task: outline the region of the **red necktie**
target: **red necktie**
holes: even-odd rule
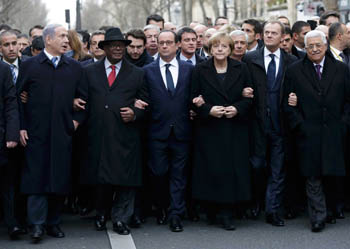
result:
[[[111,87],[116,78],[116,66],[114,65],[112,65],[110,66],[112,70],[108,76],[108,78],[109,86]]]

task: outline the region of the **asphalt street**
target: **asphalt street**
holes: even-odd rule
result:
[[[0,231],[0,249],[73,249],[191,249],[307,249],[350,249],[350,213],[347,213],[348,218],[341,220],[337,220],[337,224],[333,225],[327,225],[325,230],[321,233],[311,233],[307,216],[290,221],[286,221],[286,227],[274,227],[264,222],[263,217],[259,221],[245,220],[238,220],[236,223],[237,230],[233,231],[225,231],[217,225],[207,225],[204,217],[202,221],[195,223],[184,220],[184,232],[180,233],[172,233],[167,226],[160,226],[156,224],[154,218],[149,218],[146,223],[139,229],[133,229],[131,236],[123,236],[115,234],[110,228],[110,223],[108,232],[98,232],[93,229],[92,222],[92,218],[80,218],[77,216],[64,216],[62,227],[66,234],[65,239],[56,239],[46,236],[42,242],[38,244],[31,244],[28,236],[24,236],[18,241],[10,241],[7,236],[5,227],[1,224]]]

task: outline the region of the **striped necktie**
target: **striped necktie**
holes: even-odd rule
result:
[[[14,85],[15,84],[16,84],[17,77],[16,74],[15,70],[16,66],[13,64],[11,64],[10,67],[12,75]]]
[[[52,60],[52,62],[56,69],[57,65],[58,57],[52,57],[51,62]]]

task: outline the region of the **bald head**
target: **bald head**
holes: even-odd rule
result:
[[[204,35],[208,28],[208,27],[202,24],[198,24],[194,29],[195,33],[196,31],[197,37],[197,48],[201,48],[203,47]]]

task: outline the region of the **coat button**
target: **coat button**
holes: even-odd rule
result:
[[[105,105],[105,109],[108,109],[110,107],[107,105]]]
[[[322,95],[321,92],[318,92],[318,95],[321,96]]]

